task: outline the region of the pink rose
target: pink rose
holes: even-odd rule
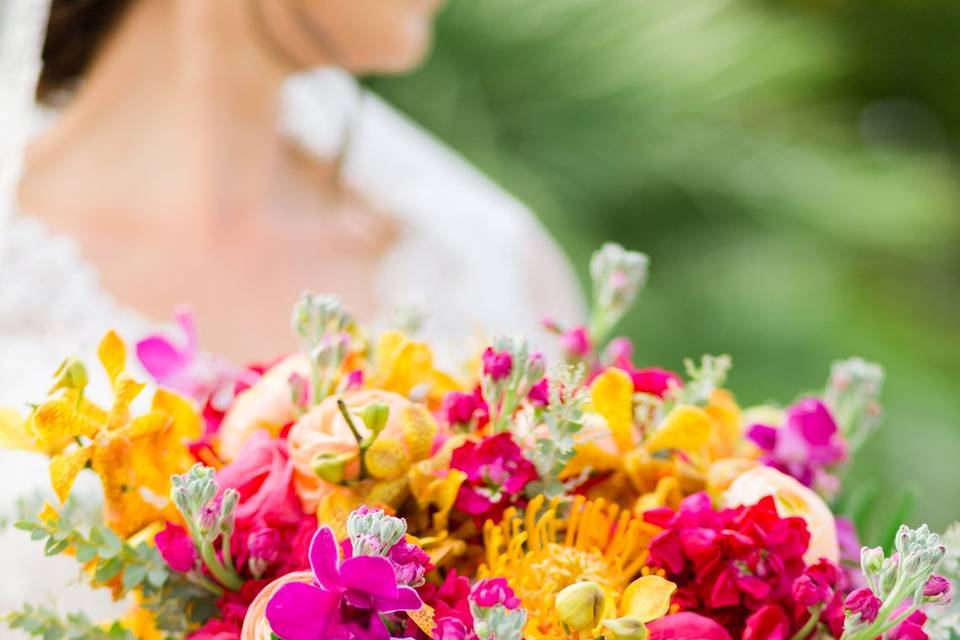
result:
[[[252,436],[235,460],[218,471],[216,476],[221,492],[228,488],[233,488],[240,492],[240,500],[236,510],[236,521],[241,528],[275,527],[296,525],[302,517],[302,511],[292,483],[293,465],[287,451],[286,441],[271,438],[267,432],[261,431]]]

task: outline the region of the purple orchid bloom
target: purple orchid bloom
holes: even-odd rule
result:
[[[379,614],[420,609],[423,603],[414,588],[398,585],[395,570],[388,559],[372,556],[358,556],[346,559],[341,563],[339,559],[339,547],[330,527],[323,527],[314,536],[308,553],[315,584],[289,583],[282,586],[267,605],[266,616],[273,632],[283,640],[389,640],[391,635]]]
[[[225,410],[232,401],[237,382],[252,384],[257,377],[254,372],[234,365],[224,359],[206,355],[200,350],[196,325],[192,312],[187,307],[180,307],[173,316],[186,338],[183,344],[174,343],[162,334],[153,334],[139,341],[136,345],[137,358],[158,384],[187,396],[202,404],[208,401],[218,410]]]
[[[762,450],[762,462],[792,476],[804,484],[828,495],[835,493],[837,480],[829,471],[831,467],[844,461],[847,456],[847,449],[833,417],[826,405],[817,398],[807,397],[786,409],[783,425],[779,427],[763,424],[753,424],[746,435]]]

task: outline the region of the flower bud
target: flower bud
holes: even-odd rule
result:
[[[585,326],[578,326],[562,334],[560,340],[565,354],[567,358],[577,360],[585,357],[589,355],[593,348],[588,331]]]
[[[639,618],[629,616],[614,619],[604,620],[603,626],[611,632],[604,635],[612,640],[645,640],[649,637],[649,632],[645,625]]]
[[[579,582],[568,586],[558,593],[555,600],[555,607],[561,622],[573,629],[579,631],[584,631],[595,628],[599,623],[604,610],[606,596],[602,588],[594,582]]]
[[[49,393],[52,393],[60,389],[70,389],[82,392],[88,384],[88,377],[86,369],[82,362],[75,358],[66,358],[60,365],[54,374],[54,382]]]
[[[350,514],[347,521],[347,530],[355,555],[386,556],[390,549],[404,537],[408,528],[405,520],[387,515],[381,510],[362,506]]]
[[[483,579],[473,587],[470,598],[473,603],[482,608],[490,608],[501,605],[508,609],[517,609],[520,605],[520,600],[516,596],[504,577]]]
[[[923,595],[927,602],[936,603],[948,603],[950,599],[951,584],[949,580],[940,575],[933,575],[927,581],[923,590]]]
[[[212,541],[220,534],[221,516],[221,504],[217,501],[211,501],[199,510],[197,517],[197,528],[200,535],[205,541]]]
[[[253,532],[248,536],[247,543],[249,554],[248,565],[252,574],[258,579],[279,559],[281,540],[279,533],[273,528],[263,528]]]
[[[329,453],[320,453],[315,456],[312,462],[312,466],[317,476],[326,482],[336,484],[343,482],[345,473],[346,464],[358,456],[356,452],[348,452],[339,454]]]
[[[509,351],[505,350],[496,351],[491,347],[487,347],[482,356],[483,370],[484,375],[490,377],[494,382],[498,382],[510,376],[513,366],[513,360]]]
[[[228,537],[231,535],[234,529],[236,507],[239,501],[240,494],[235,488],[228,488],[224,493],[222,500],[221,511],[221,528],[223,533]]]
[[[390,411],[389,406],[384,402],[379,401],[369,404],[360,411],[360,418],[375,437],[385,427],[388,420]]]
[[[870,548],[866,547],[861,547],[861,568],[864,574],[869,575],[879,573],[883,567],[885,557],[882,547],[876,547]]]
[[[870,624],[875,621],[882,605],[882,601],[874,595],[873,591],[866,587],[853,590],[844,601],[843,607],[845,614],[849,617],[854,624]]]

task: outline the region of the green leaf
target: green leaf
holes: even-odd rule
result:
[[[13,526],[17,529],[27,531],[33,531],[42,526],[38,523],[27,519],[22,519],[16,521]]]
[[[62,552],[69,545],[69,541],[66,539],[58,539],[54,537],[50,537],[45,545],[44,551],[45,555],[50,556],[56,555]]]
[[[96,543],[98,554],[103,558],[112,558],[118,555],[123,548],[123,542],[112,530],[97,528],[93,530],[98,531],[101,541]],[[91,533],[91,541],[93,541],[93,531]]]
[[[76,546],[76,559],[80,562],[86,564],[95,558],[97,554],[94,547],[86,543],[78,543]]]
[[[116,576],[121,570],[124,567],[122,561],[118,558],[114,557],[106,560],[101,560],[96,567],[95,576],[95,580],[99,582],[105,582],[110,580]]]
[[[147,577],[147,567],[143,565],[133,565],[127,567],[124,571],[122,581],[124,589],[131,590],[140,584]]]

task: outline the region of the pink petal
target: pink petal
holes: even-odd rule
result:
[[[340,589],[341,581],[338,568],[339,560],[339,549],[332,529],[326,526],[321,528],[315,533],[310,547],[309,558],[311,568],[318,583],[322,586],[332,590]]]
[[[322,640],[326,638],[327,627],[334,619],[339,603],[339,595],[305,583],[293,582],[282,586],[268,603],[265,614],[272,631],[284,640]]]
[[[423,605],[421,598],[413,588],[405,586],[398,587],[398,593],[397,597],[391,600],[387,599],[382,599],[378,601],[378,610],[382,612],[387,613],[398,611],[414,611],[420,609]]]
[[[136,346],[137,357],[147,371],[161,383],[189,364],[190,358],[182,353],[165,338],[159,335],[152,335],[138,342]]]
[[[358,556],[344,561],[340,568],[340,578],[342,586],[345,590],[360,592],[375,599],[396,599],[398,591],[395,572],[389,561],[381,557],[365,556]]]

